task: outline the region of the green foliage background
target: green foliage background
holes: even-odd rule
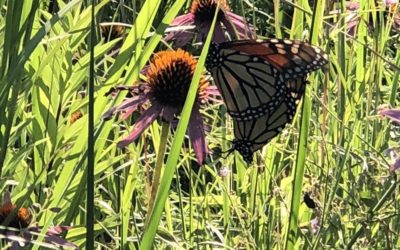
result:
[[[123,150],[117,149],[116,142],[125,135],[137,117],[127,121],[112,120],[105,122],[99,118],[107,109],[123,100],[122,94],[114,100],[104,95],[112,86],[131,85],[140,78],[140,72],[154,51],[169,48],[161,40],[167,26],[176,15],[184,13],[190,6],[190,1],[118,1],[102,0],[95,4],[97,42],[94,47],[95,59],[95,88],[94,119],[95,125],[94,170],[95,206],[95,246],[99,249],[128,249],[143,247],[187,249],[191,248],[272,249],[364,249],[400,249],[399,191],[397,174],[389,171],[390,159],[384,152],[387,148],[398,146],[399,126],[379,119],[377,112],[381,104],[398,105],[398,92],[400,65],[399,34],[393,28],[393,16],[381,1],[360,0],[360,9],[353,13],[345,12],[345,1],[307,1],[303,0],[291,1],[234,0],[230,2],[231,10],[244,16],[255,26],[260,37],[280,37],[310,41],[324,49],[330,56],[329,68],[310,75],[304,102],[292,124],[258,154],[256,162],[248,167],[236,153],[222,159],[214,152],[204,167],[198,167],[187,139],[180,148],[177,138],[183,139],[185,129],[180,128],[170,135],[160,189],[168,196],[156,200],[155,209],[161,213],[160,222],[156,215],[145,230],[150,181],[147,172],[152,172],[160,142],[160,124],[154,123],[138,142]],[[19,206],[29,207],[44,233],[49,225],[73,225],[66,238],[84,248],[86,233],[86,181],[88,134],[88,97],[90,12],[91,2],[80,0],[63,1],[37,0],[13,1],[0,0],[0,111],[0,192],[11,191],[13,201]],[[229,140],[233,139],[231,124],[222,107],[210,105],[203,112],[210,129],[207,138],[210,149],[229,149]],[[100,23],[124,25],[123,35],[114,37],[100,28]],[[310,209],[302,202],[305,191],[318,203],[318,209]],[[359,21],[353,38],[347,34],[347,18]],[[320,217],[321,229],[315,234],[311,231],[310,220]],[[79,110],[83,116],[72,124],[70,117]],[[227,168],[230,174],[223,178],[217,174],[222,167]],[[175,139],[176,147],[170,147]],[[52,208],[60,208],[56,214]],[[203,52],[200,62],[206,57]]]

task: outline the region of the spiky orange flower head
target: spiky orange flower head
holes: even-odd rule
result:
[[[152,59],[150,66],[146,73],[147,81],[150,88],[149,92],[155,100],[162,105],[174,107],[182,107],[186,98],[190,85],[197,63],[193,56],[183,50],[179,49],[175,51],[162,51],[155,54]],[[200,101],[205,98],[205,90],[208,85],[208,83],[202,74],[199,85],[197,97]]]
[[[217,6],[218,0],[193,0],[191,7],[191,11],[190,11],[195,17],[195,22],[203,22],[208,21],[208,22],[213,19]],[[224,12],[225,11],[229,10],[229,6],[226,1],[227,0],[219,0],[220,4],[220,10],[221,8]],[[219,11],[218,18],[219,22],[223,15],[223,12]]]
[[[31,214],[27,208],[21,208],[23,207],[19,208],[17,213],[15,217],[10,220],[9,225],[10,226],[16,228],[26,228],[31,222],[32,218]],[[16,208],[16,206],[10,203],[7,203],[0,207],[0,224],[4,224],[3,223],[6,219]]]

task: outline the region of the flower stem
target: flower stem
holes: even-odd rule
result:
[[[146,220],[146,226],[147,228],[148,220],[150,215],[152,210],[153,210],[154,202],[158,189],[163,163],[167,142],[167,140],[169,132],[170,124],[166,122],[162,122],[160,141],[157,157],[156,162],[153,179],[148,207],[148,212]]]

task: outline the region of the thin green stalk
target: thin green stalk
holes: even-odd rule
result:
[[[88,150],[87,155],[88,159],[87,174],[87,205],[86,224],[87,232],[86,245],[86,249],[90,250],[94,249],[94,182],[94,168],[95,160],[94,149],[95,145],[94,130],[94,84],[95,70],[94,49],[96,41],[95,24],[95,12],[96,0],[91,0],[91,19],[90,42],[90,59],[89,74],[88,95],[89,99],[88,112]]]
[[[187,231],[187,227],[185,221],[185,213],[183,205],[182,192],[181,188],[180,183],[178,168],[175,171],[176,179],[176,183],[178,198],[180,214],[180,216],[182,227],[182,232],[183,232],[182,236],[185,241],[187,240],[187,236],[186,235]]]
[[[274,21],[275,30],[275,34],[277,38],[282,38],[282,34],[281,27],[282,29],[281,22],[281,17],[279,9],[280,9],[280,0],[274,0],[274,13],[275,19],[274,17],[275,23]]]
[[[155,167],[153,180],[151,188],[151,192],[148,207],[148,213],[146,219],[146,226],[147,228],[148,221],[154,205],[154,201],[157,193],[160,181],[160,178],[162,170],[166,148],[168,136],[169,135],[170,125],[168,122],[162,122],[162,126],[161,131],[159,148],[157,154],[156,164]]]
[[[345,33],[341,32],[338,35],[338,48],[337,59],[339,63],[341,72],[345,76],[347,76],[346,69],[346,40]],[[344,117],[345,109],[345,87],[343,82],[339,80],[338,89],[339,100],[338,107],[338,115],[340,120],[342,121]],[[345,0],[341,0],[340,4],[340,8],[342,13],[346,12]],[[340,24],[341,28],[346,26],[345,18],[341,16],[340,20]],[[339,125],[339,131],[341,131],[340,136],[340,142],[342,141],[343,133],[343,127],[340,122]]]
[[[230,216],[231,218],[229,195],[230,197],[232,175],[228,174],[223,180],[224,185],[226,189],[226,192],[223,192],[223,224],[225,231],[224,236],[225,242],[223,243],[228,244],[230,240]],[[226,129],[223,129],[222,132],[222,149],[221,147],[222,152],[226,152],[228,147],[227,145],[226,134]],[[227,121],[225,114],[224,116],[224,113],[226,112],[222,112],[221,125],[222,128],[227,128],[226,120]],[[232,170],[229,166],[229,164],[225,164],[227,165],[226,167],[228,171]]]

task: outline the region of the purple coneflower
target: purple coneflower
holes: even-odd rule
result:
[[[134,96],[126,100],[120,105],[111,109],[104,114],[102,118],[107,119],[116,113],[121,113],[124,120],[148,101],[151,103],[151,107],[146,110],[140,117],[135,124],[130,134],[118,143],[118,147],[125,147],[137,139],[141,133],[155,121],[157,117],[161,117],[165,121],[174,124],[183,107],[190,85],[196,66],[197,62],[188,52],[180,49],[174,51],[162,51],[155,54],[150,64],[145,70],[146,82],[140,86],[135,86],[133,92]],[[218,96],[219,93],[215,86],[210,86],[203,75],[200,80],[196,101],[193,107],[188,127],[188,134],[192,144],[198,163],[203,165],[207,152],[207,146],[205,142],[205,132],[202,118],[199,111],[200,104],[204,103],[213,96]]]
[[[211,25],[217,6],[217,0],[193,0],[190,11],[189,13],[179,16],[171,23],[172,28],[176,28],[176,30],[172,31],[166,36],[165,41],[174,41],[176,47],[182,47],[191,41],[196,33],[197,35],[197,41],[200,42],[204,41],[210,30]],[[213,36],[213,42],[219,43],[227,41],[224,30],[233,38],[239,37],[240,38],[253,38],[254,29],[251,26],[247,25],[245,19],[242,17],[229,11],[229,7],[225,0],[219,0],[220,4],[220,9],[218,13],[217,20]]]
[[[2,205],[0,208],[0,224],[2,227],[0,230],[0,234],[5,241],[10,244],[10,250],[18,249],[22,249],[29,244],[33,244],[33,238],[36,238],[40,233],[42,227],[35,226],[31,224],[32,220],[32,216],[28,209],[23,207],[19,208],[16,212],[16,205],[12,204],[10,195],[7,191],[4,195]],[[78,247],[74,244],[63,239],[60,234],[70,229],[68,226],[53,226],[49,227],[44,238],[45,243],[35,243],[37,244],[41,244],[56,248],[62,247],[66,247],[70,249],[77,249]],[[7,227],[5,227],[6,218],[12,216],[9,220]]]

